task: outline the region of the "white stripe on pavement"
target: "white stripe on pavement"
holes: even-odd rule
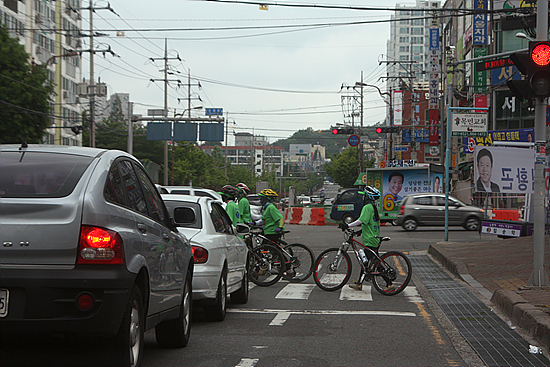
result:
[[[417,288],[409,286],[403,290],[403,292],[408,301],[418,303],[423,303],[425,302],[418,292]]]
[[[227,310],[227,312],[238,313],[268,314],[277,314],[270,324],[272,326],[282,326],[287,319],[293,314],[302,315],[343,315],[376,316],[393,316],[414,317],[418,316],[412,312],[386,311],[349,311],[327,310],[289,310],[261,309],[254,309],[232,308]]]
[[[346,285],[341,289],[340,296],[339,300],[362,301],[373,301],[371,291],[372,286],[368,285],[363,285],[362,291],[355,290]]]
[[[243,358],[239,363],[239,364],[234,367],[251,367],[255,366],[259,359]]]
[[[316,286],[315,284],[288,284],[279,292],[275,298],[282,299],[307,299],[312,291]]]

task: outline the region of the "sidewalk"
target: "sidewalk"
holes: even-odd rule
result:
[[[528,237],[517,238],[494,241],[467,243],[441,242],[430,246],[428,252],[448,270],[468,283],[479,291],[482,295],[488,299],[517,326],[524,330],[539,343],[538,346],[550,351],[550,289],[530,288],[526,286],[533,269],[533,237]],[[550,239],[546,236],[545,251],[545,272],[550,273]]]

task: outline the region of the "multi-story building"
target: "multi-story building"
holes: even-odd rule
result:
[[[432,25],[432,19],[428,19],[431,10],[439,8],[441,3],[439,0],[433,1],[416,0],[416,2],[400,3],[396,3],[397,12],[391,17],[390,30],[390,37],[387,43],[387,86],[390,91],[402,89],[403,84],[410,85],[413,81],[417,87],[421,85],[426,88],[429,81],[428,68],[429,42],[429,29]]]
[[[69,145],[81,145],[81,135],[74,133],[71,127],[82,125],[81,116],[82,109],[77,94],[77,84],[81,79],[81,55],[72,51],[81,49],[81,19],[80,12],[81,0],[65,0],[61,1],[45,0],[29,0],[25,1],[5,0],[0,3],[0,22],[6,26],[12,36],[19,39],[20,44],[25,46],[25,50],[30,56],[33,63],[45,65],[48,71],[49,77],[55,84],[55,92],[52,97],[53,105],[51,123],[52,128],[48,130],[43,142],[50,144]]]
[[[253,171],[256,176],[260,176],[265,172],[275,172],[276,176],[280,176],[282,174],[283,164],[283,156],[284,148],[277,146],[220,146],[224,155],[227,157],[228,162],[232,165],[246,167]],[[200,147],[206,154],[211,154],[215,146],[202,146]]]

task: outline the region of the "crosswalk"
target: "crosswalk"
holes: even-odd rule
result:
[[[280,290],[275,297],[277,299],[302,300],[307,300],[313,291],[317,287],[315,284],[295,283],[289,283]],[[339,300],[344,301],[373,301],[373,292],[378,293],[372,286],[367,283],[364,283],[362,291],[358,291],[345,286],[339,290]],[[415,303],[425,303],[421,296],[420,296],[416,287],[409,285],[402,293],[407,300],[407,301]]]

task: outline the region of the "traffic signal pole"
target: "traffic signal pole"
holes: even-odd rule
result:
[[[548,98],[535,98],[535,146],[536,152],[533,202],[534,206],[533,260],[533,272],[530,277],[527,286],[546,287],[550,286],[548,276],[544,268],[545,248],[545,222],[547,205],[545,205],[546,195],[545,180],[544,176],[546,165],[546,124],[545,117]],[[539,0],[537,3],[537,41],[548,41],[548,0]]]

